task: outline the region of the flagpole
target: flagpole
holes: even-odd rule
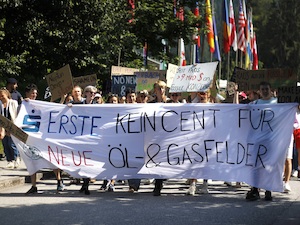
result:
[[[227,54],[227,80],[229,83],[229,77],[230,63],[230,50]]]

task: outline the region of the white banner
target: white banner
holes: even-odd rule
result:
[[[125,104],[74,105],[70,108],[60,104],[38,101],[29,101],[22,104],[16,123],[21,128],[29,135],[26,145],[14,138],[16,144],[28,169],[31,174],[42,168],[59,168],[67,172],[74,177],[88,177],[101,179],[156,178],[199,178],[229,181],[241,181],[257,187],[275,191],[282,191],[282,174],[286,153],[292,133],[297,104],[291,103],[269,105],[207,104]]]
[[[201,63],[193,65],[187,66],[179,66],[175,75],[174,76],[172,84],[169,91],[170,93],[175,92],[197,92],[206,91],[210,86],[213,80],[215,71],[218,64],[218,62],[211,62],[207,63]]]

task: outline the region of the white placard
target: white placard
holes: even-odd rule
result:
[[[170,88],[170,93],[175,92],[202,92],[207,91],[213,81],[214,76],[218,62],[212,62],[208,63],[203,63],[187,66],[179,66],[173,80],[173,82]]]

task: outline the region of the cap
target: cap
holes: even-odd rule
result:
[[[101,98],[102,97],[101,94],[97,93],[96,93],[94,97],[95,98]]]
[[[8,78],[7,80],[7,84],[8,83],[14,84],[18,82],[17,81],[15,78]]]

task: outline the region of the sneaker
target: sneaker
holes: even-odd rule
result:
[[[293,170],[291,176],[292,177],[298,177],[298,170]]]
[[[14,161],[9,161],[6,167],[8,169],[14,169]]]
[[[187,192],[187,195],[191,195],[194,196],[196,191],[196,186],[194,185],[190,185],[190,186]]]
[[[241,182],[236,182],[236,185],[233,187],[237,188],[241,188],[242,187]]]
[[[291,190],[290,184],[288,183],[284,183],[284,193],[289,193]]]
[[[247,192],[246,196],[246,200],[250,201],[254,201],[260,199],[260,196],[258,191],[251,190]]]
[[[18,168],[19,167],[21,162],[20,157],[17,157],[14,163],[14,168]]]
[[[199,191],[200,194],[208,194],[209,192],[208,188],[208,184],[206,183],[204,183],[202,187]]]
[[[272,196],[271,191],[266,191],[265,194],[265,200],[268,201],[272,201]]]
[[[224,184],[227,186],[232,186],[232,183],[230,182],[226,182],[225,180]]]
[[[112,185],[111,183],[108,187],[107,191],[110,192],[114,192],[115,190],[113,183]]]
[[[64,185],[62,180],[60,181],[58,181],[57,184],[57,192],[63,191],[64,189]]]
[[[133,188],[129,188],[128,192],[133,193],[135,192],[135,189]]]
[[[32,186],[26,193],[27,195],[30,194],[36,194],[37,192],[37,187]]]
[[[155,196],[161,196],[161,190],[159,189],[154,189],[153,194]]]

